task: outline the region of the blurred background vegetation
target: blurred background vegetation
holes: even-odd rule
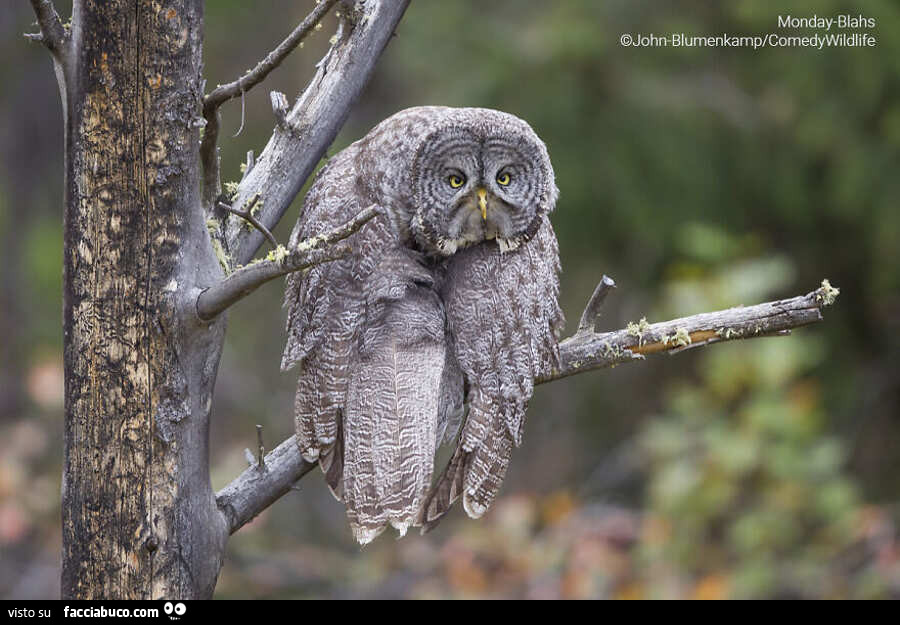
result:
[[[523,446],[515,454],[502,497],[479,523],[457,511],[432,534],[395,541],[386,535],[362,551],[353,543],[343,513],[316,472],[232,539],[220,580],[218,597],[900,597],[900,506],[900,62],[900,5],[889,0],[762,2],[535,0],[414,1],[332,153],[399,109],[424,103],[502,108],[528,120],[548,144],[562,194],[553,220],[562,246],[564,308],[571,325],[603,272],[618,282],[602,322],[612,329],[645,315],[651,321],[808,292],[827,276],[842,292],[824,323],[785,337],[739,342],[581,376],[537,388]],[[62,119],[49,56],[20,37],[34,22],[27,2],[0,4],[0,111],[0,598],[46,597],[58,594],[62,396],[61,278]],[[262,423],[269,447],[291,434],[294,375],[278,372],[282,340],[281,283],[272,283],[233,309],[215,400],[212,437],[214,486],[220,488],[243,468],[243,449],[255,445],[254,423]],[[776,31],[778,14],[863,15],[877,20],[875,49],[622,48],[621,33],[760,34]],[[206,7],[205,73],[210,85],[232,79],[254,64],[305,15],[311,2],[215,0]],[[299,93],[335,26],[331,16],[310,42],[247,98],[243,133],[239,101],[223,109],[223,179],[236,179],[246,150],[261,152],[272,128],[268,89]],[[302,196],[275,234],[286,240]]]

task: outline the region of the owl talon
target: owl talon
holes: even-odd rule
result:
[[[378,528],[367,528],[358,526],[353,528],[354,537],[361,546],[364,546],[368,544],[378,536],[385,530],[386,526],[382,526]]]
[[[469,497],[469,493],[466,493],[463,498],[463,507],[468,516],[473,519],[478,519],[482,517],[486,511],[488,507],[474,501]]]
[[[307,462],[312,463],[317,461],[321,451],[317,448],[310,448],[301,453],[302,458]]]

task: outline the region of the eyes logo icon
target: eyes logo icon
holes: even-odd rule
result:
[[[164,612],[169,616],[170,620],[179,620],[181,616],[185,614],[186,610],[186,604],[179,602],[174,604],[171,602],[166,602],[164,605]]]

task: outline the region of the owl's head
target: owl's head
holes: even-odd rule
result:
[[[447,256],[461,248],[495,239],[502,252],[512,250],[531,238],[538,230],[542,217],[554,208],[558,193],[546,147],[526,122],[510,114],[488,109],[464,108],[450,110],[439,126],[425,137],[416,150],[411,178],[415,208],[411,226],[420,246],[427,252]]]

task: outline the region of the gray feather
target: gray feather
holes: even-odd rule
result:
[[[402,534],[415,523],[431,481],[437,434],[438,413],[445,362],[444,314],[440,300],[432,288],[431,277],[406,250],[397,250],[384,256],[379,266],[366,282],[366,316],[347,396],[345,420],[344,496],[351,526],[358,541],[364,545],[390,524]]]
[[[290,239],[291,245],[348,221],[366,206],[378,205],[385,215],[370,222],[348,240],[353,252],[349,257],[290,275],[286,285],[287,336],[281,368],[299,367],[295,415],[298,444],[305,459],[318,459],[333,494],[344,501],[355,537],[365,544],[390,524],[403,533],[412,523],[431,528],[460,496],[469,516],[481,516],[499,492],[513,449],[521,443],[527,405],[533,393],[533,379],[558,365],[557,337],[563,318],[557,302],[559,262],[556,240],[546,215],[553,210],[558,193],[546,148],[526,122],[503,112],[474,108],[418,107],[400,112],[376,126],[369,134],[330,159],[313,183]],[[448,466],[429,492],[436,446],[456,438],[456,448]]]
[[[433,527],[464,491],[464,507],[469,516],[480,517],[496,497],[506,473],[512,449],[521,443],[526,408],[533,392],[533,380],[559,366],[558,335],[564,326],[564,318],[558,304],[558,251],[556,237],[545,217],[536,236],[515,251],[502,254],[496,246],[477,246],[457,253],[449,266],[448,277],[442,291],[452,335],[451,345],[469,386],[467,398],[468,411],[456,452],[432,491],[423,519],[427,528]],[[462,469],[464,488],[458,487]]]

